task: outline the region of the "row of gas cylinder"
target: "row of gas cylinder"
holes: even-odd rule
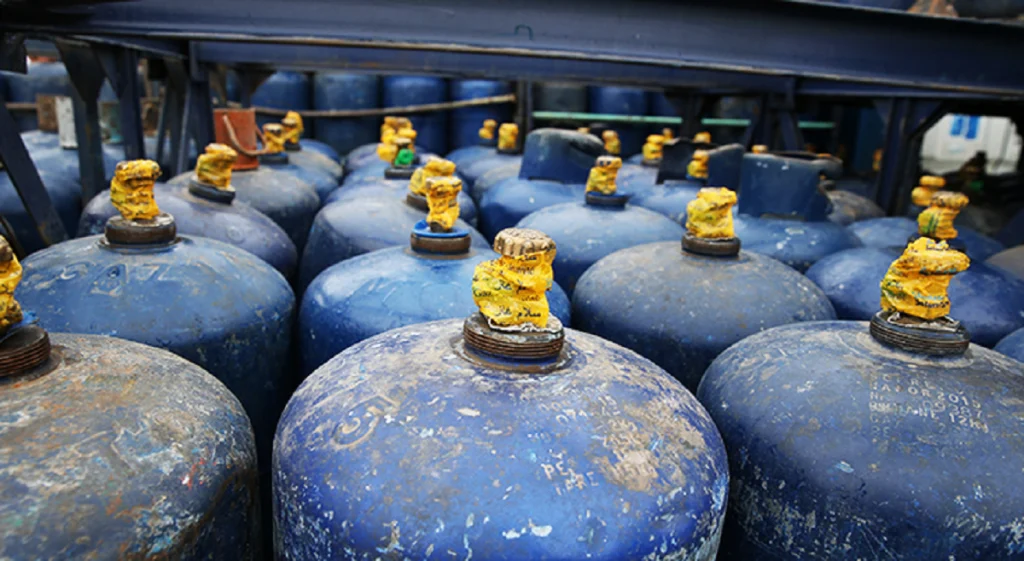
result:
[[[861,559],[1024,559],[1023,500],[1004,490],[1024,481],[1024,363],[1024,291],[1019,254],[953,223],[968,199],[926,176],[914,193],[918,218],[863,218],[879,211],[828,187],[842,165],[829,155],[776,153],[651,134],[639,156],[623,163],[617,135],[540,128],[521,139],[513,123],[482,122],[479,146],[438,158],[416,145],[417,132],[407,118],[386,118],[377,141],[336,161],[323,146],[303,139],[299,114],[257,128],[252,110],[217,110],[216,139],[198,156],[195,171],[158,185],[159,164],[143,159],[116,164],[109,191],[89,203],[80,218],[79,238],[34,252],[22,261],[0,242],[0,558],[123,558],[252,559],[272,556],[281,559]]]

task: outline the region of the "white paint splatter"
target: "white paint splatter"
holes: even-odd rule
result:
[[[456,411],[461,415],[472,417],[477,417],[481,415],[480,411],[474,409],[468,408],[460,408]]]
[[[518,539],[522,534],[514,529],[507,530],[501,534],[507,539]]]
[[[467,528],[471,528],[474,524],[475,516],[472,512],[467,517],[465,524]]]
[[[845,473],[853,473],[854,469],[851,465],[844,461],[839,461],[841,462],[836,463],[834,467],[839,470]]]
[[[534,536],[543,537],[547,537],[551,533],[553,529],[551,525],[546,525],[542,526],[533,526],[529,529]]]

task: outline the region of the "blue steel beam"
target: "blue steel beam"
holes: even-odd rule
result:
[[[383,4],[358,0],[175,0],[143,0],[94,6],[89,13],[48,25],[41,17],[32,21],[17,13],[0,13],[0,26],[12,30],[27,28],[39,31],[162,39],[229,41],[255,43],[369,46],[396,51],[411,50],[486,54],[537,59],[605,62],[657,67],[663,71],[668,84],[674,71],[687,68],[765,75],[780,75],[957,92],[1017,96],[1024,94],[1024,75],[1007,62],[1007,54],[1024,51],[1024,28],[1006,24],[858,9],[846,6],[793,2],[734,1],[604,0],[440,0]]]

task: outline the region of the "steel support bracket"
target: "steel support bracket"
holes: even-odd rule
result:
[[[682,118],[682,122],[676,129],[676,136],[682,138],[691,138],[703,128],[702,118],[708,114],[721,96],[702,93],[698,91],[690,90],[672,89],[665,91],[665,96],[676,112]]]
[[[126,160],[145,159],[144,135],[142,123],[140,98],[142,97],[138,77],[139,53],[133,49],[96,43],[93,48],[118,97],[121,122],[121,130]]]
[[[25,42],[25,35],[21,33],[6,33],[0,32],[0,70],[21,73],[27,72],[26,58],[27,54]]]
[[[42,182],[37,170],[20,136],[18,127],[14,118],[6,107],[5,78],[0,73],[0,158],[25,208],[45,244],[50,245],[69,239],[67,233]]]
[[[88,201],[107,188],[98,102],[99,93],[105,80],[102,68],[93,50],[87,44],[65,41],[57,39],[55,43],[75,91],[73,96],[78,159],[83,201]]]
[[[885,137],[880,169],[875,187],[875,199],[882,208],[892,215],[902,214],[906,208],[919,171],[919,156],[924,133],[946,113],[948,107],[944,101],[905,99],[877,100],[875,104],[884,121]]]

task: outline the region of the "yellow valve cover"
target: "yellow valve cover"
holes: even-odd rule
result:
[[[942,240],[949,240],[957,237],[957,231],[953,225],[955,219],[963,208],[969,203],[968,197],[961,193],[946,191],[937,191],[932,196],[928,204],[928,208],[921,212],[918,217],[919,235]]]
[[[706,239],[726,239],[735,237],[731,209],[737,200],[736,193],[730,189],[724,188],[703,188],[698,191],[697,198],[688,203],[686,228],[689,233],[696,237]]]
[[[448,160],[440,158],[431,158],[421,167],[415,170],[409,182],[409,190],[414,194],[427,197],[427,189],[426,182],[430,179],[436,177],[450,177],[454,175],[457,166],[452,162]]]
[[[606,195],[612,195],[616,193],[616,181],[618,173],[622,166],[622,159],[614,156],[601,156],[596,159],[595,165],[591,168],[586,186],[586,192],[597,192]]]
[[[692,158],[687,167],[687,174],[693,178],[702,179],[707,179],[708,175],[708,167],[709,153],[704,150],[696,150],[693,155]]]
[[[492,328],[510,330],[544,329],[549,320],[549,307],[545,292],[551,288],[553,275],[552,265],[556,252],[555,243],[550,237],[536,230],[511,228],[502,231],[495,237],[494,250],[502,255],[498,259],[480,263],[475,269],[472,285],[474,301]]]
[[[227,145],[216,143],[207,144],[204,154],[199,155],[195,169],[196,179],[201,183],[212,185],[220,190],[232,190],[230,183],[233,166],[238,156],[237,152]]]
[[[486,140],[493,140],[495,135],[495,131],[497,127],[496,121],[492,119],[488,119],[483,122],[482,126],[478,132],[479,138]]]
[[[909,244],[901,256],[893,262],[881,282],[881,306],[884,311],[891,312],[895,311],[922,319],[931,320],[943,317],[949,314],[950,304],[947,293],[948,286],[953,276],[967,269],[971,262],[965,254],[951,248],[943,241],[936,241],[926,237],[922,237]]]
[[[426,196],[429,210],[426,221],[432,232],[450,232],[458,219],[460,210],[458,196],[462,189],[462,182],[460,178],[450,176],[437,176],[429,178],[425,181]]]
[[[498,149],[504,151],[510,151],[516,149],[519,130],[517,124],[513,123],[503,123],[498,130]]]
[[[153,189],[156,179],[160,177],[160,169],[158,164],[151,160],[134,160],[120,162],[115,169],[115,174],[110,186],[111,202],[125,220],[150,220],[159,215],[160,211],[154,199]]]
[[[301,115],[295,111],[289,111],[281,122],[285,132],[285,139],[288,144],[297,144],[301,138],[304,131],[304,125]]]
[[[919,181],[919,185],[912,190],[912,202],[916,205],[925,207],[929,206],[931,199],[935,192],[945,187],[946,182],[943,177],[931,176],[922,176]]]
[[[266,152],[272,154],[283,152],[285,140],[284,127],[279,123],[268,123],[263,126],[263,138]]]
[[[610,130],[605,130],[602,134],[602,138],[604,143],[605,151],[612,156],[618,156],[621,152],[621,141],[616,131]]]
[[[642,155],[644,160],[649,161],[654,161],[662,159],[663,150],[662,149],[665,141],[665,137],[661,135],[649,135],[647,138],[645,143],[642,148]]]
[[[0,238],[0,280],[0,332],[4,333],[12,326],[22,321],[23,315],[20,305],[14,298],[14,292],[22,277],[22,267],[6,239]]]

